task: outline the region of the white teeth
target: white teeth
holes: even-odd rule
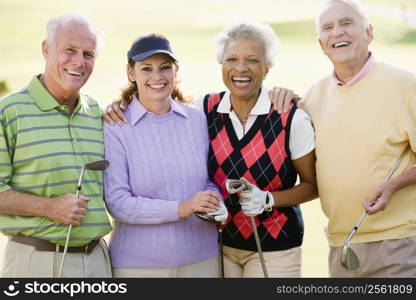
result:
[[[74,75],[79,76],[83,75],[83,73],[75,72],[76,71],[67,70],[67,71],[70,75]]]
[[[232,80],[236,81],[240,81],[245,82],[250,81],[252,80],[248,77],[232,77]]]
[[[159,84],[157,85],[149,85],[150,87],[156,89],[161,88],[165,86],[165,84]]]
[[[344,46],[348,46],[352,43],[345,41],[341,42],[340,42],[333,45],[334,48],[342,47]]]

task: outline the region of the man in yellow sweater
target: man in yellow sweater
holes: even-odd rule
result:
[[[349,0],[330,0],[325,2],[316,21],[319,37],[319,42],[324,53],[332,62],[334,69],[333,73],[316,82],[307,92],[304,102],[304,108],[311,116],[315,129],[316,136],[317,176],[319,193],[323,210],[329,221],[326,231],[330,247],[329,260],[330,277],[416,277],[416,114],[416,75],[401,69],[376,61],[373,54],[369,51],[369,45],[373,38],[373,30],[364,11],[356,2]],[[340,258],[344,241],[364,210],[369,214],[351,241],[351,247],[359,258],[360,264],[359,269],[347,270],[340,266]],[[403,153],[403,158],[391,180],[384,184],[385,179],[397,160]],[[284,102],[282,97],[277,106],[279,110],[285,110],[290,101]]]

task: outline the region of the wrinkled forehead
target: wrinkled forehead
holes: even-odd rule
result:
[[[95,50],[97,41],[97,37],[96,36],[87,25],[74,22],[72,22],[58,28],[55,34],[55,39],[57,43],[81,48],[93,51]]]

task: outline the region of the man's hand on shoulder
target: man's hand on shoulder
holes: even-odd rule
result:
[[[124,112],[129,104],[126,100],[116,100],[107,106],[104,112],[103,117],[104,121],[110,124],[110,125],[114,125],[114,123],[117,123],[118,125],[122,125],[127,122]]]
[[[303,108],[304,102],[300,96],[296,94],[293,90],[285,88],[279,87],[272,87],[274,88],[270,89],[268,95],[271,102],[273,103],[275,110],[277,110],[279,114],[283,112],[287,112],[292,101],[296,102],[296,104],[299,108]]]

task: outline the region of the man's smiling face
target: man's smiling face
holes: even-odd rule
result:
[[[57,29],[55,33],[55,37],[53,42],[48,41],[44,41],[43,46],[43,51],[45,59],[45,71],[44,75],[47,82],[48,89],[52,89],[50,92],[58,98],[62,95],[76,95],[82,87],[87,81],[93,70],[96,56],[96,37],[90,31],[87,26],[75,23],[71,23],[66,26]]]
[[[319,41],[323,51],[333,63],[335,67],[339,64],[345,64],[365,61],[368,56],[368,47],[373,38],[372,26],[366,26],[364,21],[360,15],[355,9],[348,5],[340,1],[329,3],[322,12],[319,19]]]

